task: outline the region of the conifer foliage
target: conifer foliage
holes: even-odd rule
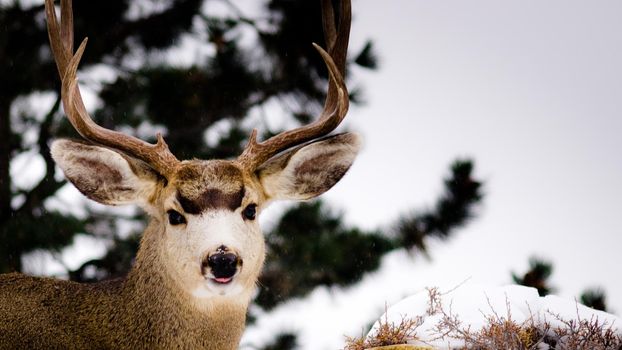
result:
[[[535,288],[537,289],[540,296],[545,296],[555,292],[555,288],[550,285],[550,278],[554,270],[553,263],[544,259],[533,257],[529,259],[529,269],[522,276],[512,273],[512,278],[514,283]],[[582,304],[591,308],[607,312],[606,295],[603,289],[597,287],[585,289],[577,300]]]

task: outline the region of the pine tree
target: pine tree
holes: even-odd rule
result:
[[[589,307],[596,309],[596,310],[607,311],[606,296],[605,292],[600,288],[592,288],[586,290],[581,294],[579,299],[581,303]]]
[[[554,288],[549,285],[549,279],[553,271],[553,266],[551,262],[538,258],[532,257],[529,261],[529,269],[522,277],[512,272],[512,277],[515,283],[526,286],[536,288],[540,296],[545,296],[553,292]]]
[[[70,215],[48,210],[44,202],[66,183],[54,177],[54,163],[49,153],[48,142],[56,136],[76,135],[59,113],[60,97],[42,118],[38,118],[31,108],[19,104],[19,98],[38,92],[59,91],[59,81],[49,48],[42,4],[26,8],[18,1],[0,5],[0,73],[3,79],[0,88],[0,240],[0,272],[22,271],[21,258],[23,254],[38,249],[57,251],[71,243],[75,234],[86,230],[86,223]],[[76,1],[73,10],[77,13],[75,27],[79,35],[95,37],[106,35],[104,40],[93,40],[83,60],[85,68],[107,60],[117,63],[127,57],[132,50],[140,49],[148,51],[168,47],[183,33],[190,29],[193,18],[203,2],[199,0],[175,0],[166,11],[139,18],[127,18],[124,14],[128,11],[129,1],[116,0],[112,1]],[[15,156],[30,150],[38,152],[45,163],[45,175],[33,188],[17,188],[13,186],[9,173],[10,163]],[[35,141],[23,137],[29,131],[36,131]],[[14,115],[10,115],[12,106],[18,110]]]
[[[553,263],[544,259],[533,257],[529,259],[529,269],[522,277],[512,272],[512,278],[515,283],[526,286],[536,288],[540,296],[545,296],[554,292],[555,288],[551,286],[549,280],[554,270]],[[586,306],[596,309],[596,310],[607,311],[606,299],[606,295],[604,290],[600,288],[593,288],[587,289],[579,296],[579,302]]]

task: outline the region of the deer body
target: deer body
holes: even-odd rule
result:
[[[72,125],[89,142],[58,139],[51,144],[52,157],[70,182],[89,199],[108,205],[137,204],[149,214],[150,222],[142,237],[134,265],[126,278],[94,284],[83,284],[14,274],[0,275],[0,349],[26,348],[33,349],[203,349],[224,350],[237,348],[244,328],[246,312],[265,258],[265,244],[256,217],[272,200],[304,200],[321,195],[342,178],[354,160],[359,148],[359,136],[349,133],[326,136],[340,124],[348,110],[348,95],[343,79],[350,24],[350,2],[342,0],[338,18],[334,14],[330,0],[323,0],[323,14],[328,52],[316,46],[327,66],[330,79],[324,110],[317,121],[258,142],[254,130],[243,153],[235,160],[177,160],[159,134],[157,144],[150,144],[131,136],[101,127],[94,123],[84,107],[77,82],[77,68],[87,40],[73,53],[73,20],[70,0],[61,0],[61,24],[57,21],[53,0],[46,0],[46,12],[51,46],[62,83],[61,95],[65,112]]]
[[[141,256],[139,252],[135,266],[126,278],[91,284],[83,284],[49,278],[32,277],[16,273],[0,276],[0,349],[205,349],[237,349],[244,327],[248,301],[222,296],[199,304],[194,298],[181,294],[162,273],[163,269],[153,258]],[[151,230],[157,230],[157,226],[152,223],[145,233]]]

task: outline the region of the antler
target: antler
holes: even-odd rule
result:
[[[48,34],[52,50],[62,83],[61,96],[65,112],[69,120],[78,133],[88,140],[123,152],[146,162],[163,176],[167,177],[173,173],[179,161],[170,151],[160,133],[157,134],[157,144],[151,144],[132,136],[104,128],[96,124],[89,115],[85,108],[77,82],[77,69],[87,42],[85,38],[74,55],[73,50],[73,20],[71,0],[61,0],[61,22],[59,27],[54,7],[54,0],[45,0]]]
[[[329,75],[329,86],[324,108],[318,119],[311,123],[301,127],[278,134],[262,142],[257,142],[257,129],[252,130],[249,141],[242,154],[238,157],[238,161],[247,169],[252,171],[271,157],[284,150],[326,135],[338,127],[346,115],[349,105],[348,94],[344,79],[346,56],[349,38],[351,18],[351,9],[350,0],[341,0],[341,4],[338,28],[335,28],[335,18],[331,0],[322,0],[322,13],[325,39],[328,49],[328,53],[318,45],[313,44],[322,57],[328,69]]]

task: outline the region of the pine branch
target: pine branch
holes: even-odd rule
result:
[[[481,201],[483,197],[481,188],[483,184],[472,177],[473,163],[469,160],[457,160],[451,167],[451,176],[444,181],[445,185],[444,193],[438,201],[432,210],[406,215],[397,222],[397,245],[412,249],[416,248],[423,252],[427,252],[426,240],[432,237],[443,239],[449,238],[455,229],[462,227],[473,217],[477,206]]]
[[[530,269],[521,277],[513,273],[511,274],[515,283],[526,286],[532,287],[537,289],[540,296],[545,296],[553,292],[554,288],[549,285],[550,281],[548,280],[552,274],[553,268],[552,263],[543,259],[532,257],[529,261]]]
[[[46,166],[46,172],[41,181],[31,190],[25,194],[25,201],[16,212],[21,215],[27,212],[30,212],[36,208],[41,208],[44,200],[56,193],[66,182],[65,180],[58,181],[54,178],[55,170],[55,163],[51,156],[49,145],[50,140],[52,136],[51,131],[54,116],[58,111],[60,106],[61,98],[59,94],[54,104],[44,118],[40,126],[38,141],[39,151],[45,162]]]

